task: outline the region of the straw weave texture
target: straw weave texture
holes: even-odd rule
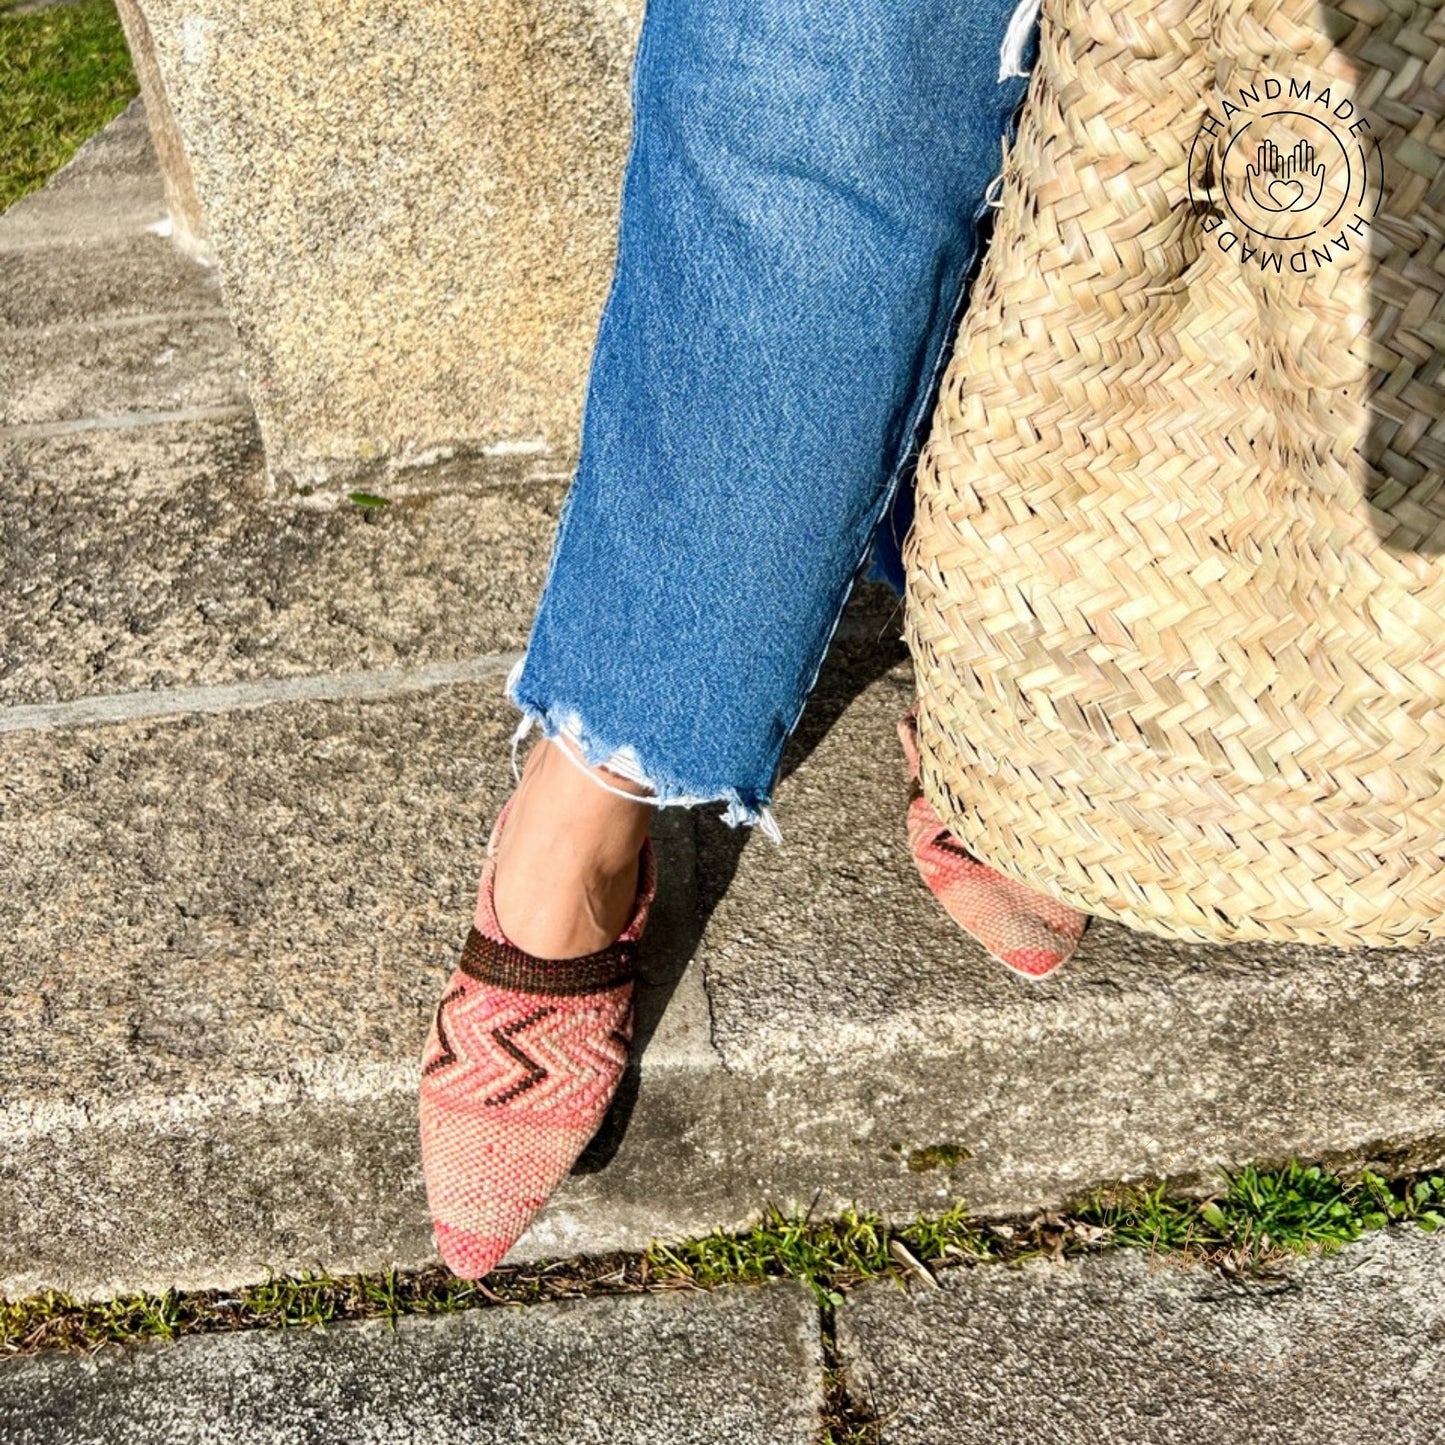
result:
[[[1170,938],[1406,946],[1445,935],[1445,20],[1439,0],[1043,0],[1039,57],[1005,166],[996,229],[970,300],[918,468],[916,517],[907,541],[906,633],[917,672],[922,785],[928,799],[969,849],[1007,875],[1086,912]],[[1309,214],[1270,211],[1311,185],[1322,165],[1328,176],[1314,217],[1335,216],[1278,269],[1245,255],[1252,238],[1306,227]],[[1298,97],[1225,110],[1270,76],[1348,101],[1370,124],[1358,131]],[[1263,159],[1249,177],[1244,160],[1262,137],[1318,140],[1310,165],[1273,184]],[[1258,245],[1291,256],[1293,240]]]

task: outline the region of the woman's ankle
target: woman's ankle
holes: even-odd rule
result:
[[[639,856],[651,824],[652,804],[631,801],[596,785],[573,759],[537,751],[566,745],[547,740],[530,754],[507,823],[498,839],[493,878],[493,903],[500,926],[512,943],[535,956],[551,958],[575,957],[607,947],[626,928],[637,888]]]

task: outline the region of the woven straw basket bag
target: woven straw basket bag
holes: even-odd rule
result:
[[[1441,0],[1043,0],[1039,56],[1005,165],[996,228],[958,336],[917,474],[917,513],[907,541],[906,635],[916,663],[923,791],[964,844],[999,871],[1081,910],[1170,938],[1403,946],[1445,936],[1445,55]]]

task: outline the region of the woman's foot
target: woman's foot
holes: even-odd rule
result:
[[[572,744],[560,738],[540,740],[528,755],[519,786],[508,803],[508,826],[497,843],[494,885],[496,917],[507,938],[527,952],[543,958],[565,959],[597,951],[617,938],[629,918],[637,886],[639,854],[653,817],[653,805],[621,798],[597,784],[594,777],[641,798],[643,788],[603,769],[587,770]]]
[[[437,1245],[448,1267],[466,1279],[484,1276],[522,1234],[601,1125],[626,1065],[632,1036],[636,953],[656,887],[656,864],[647,831],[652,808],[605,792],[562,755],[545,753],[567,744],[546,742],[533,749],[522,783],[497,816],[478,888],[476,913],[460,959],[437,1006],[422,1055],[419,1109],[423,1170]],[[499,915],[501,880],[507,882],[505,927]]]
[[[973,857],[955,837],[923,794],[919,781],[916,706],[904,715],[897,726],[909,768],[911,789],[908,818],[909,846],[923,880],[949,915],[993,956],[1027,978],[1039,979],[1053,972],[1071,956],[1086,925],[1088,916],[1014,881]]]

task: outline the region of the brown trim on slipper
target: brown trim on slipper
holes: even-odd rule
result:
[[[459,966],[466,975],[482,983],[521,992],[568,996],[604,991],[635,979],[637,972],[637,943],[630,940],[620,940],[599,951],[578,958],[555,960],[538,958],[511,945],[487,937],[472,925],[464,945]]]

